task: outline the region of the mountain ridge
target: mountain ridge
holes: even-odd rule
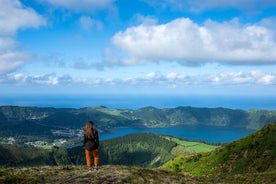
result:
[[[79,142],[82,136],[82,130],[85,123],[89,120],[93,120],[100,133],[110,133],[114,130],[120,128],[162,128],[186,125],[197,126],[223,127],[234,128],[249,128],[255,130],[269,122],[276,121],[276,110],[253,110],[247,111],[235,109],[219,108],[202,108],[183,106],[172,108],[164,108],[160,109],[155,107],[146,107],[135,110],[125,109],[112,109],[102,106],[88,107],[76,109],[77,108],[61,108],[39,107],[5,106],[0,106],[0,141],[3,142],[10,138],[15,139],[14,144],[25,144],[29,142],[41,141],[51,143],[53,143],[61,139],[65,139],[69,143],[73,144]]]
[[[258,129],[268,122],[272,122],[276,120],[276,110],[251,110],[247,111],[243,110],[218,107],[219,108],[206,108],[185,106],[181,106],[174,108],[163,108],[161,109],[149,106],[135,110],[127,109],[110,109],[102,106],[81,108],[80,109],[72,108],[56,108],[34,107],[10,106],[0,106],[0,123],[11,121],[33,121],[48,125],[79,127],[89,119],[93,119],[101,128],[108,127],[122,127],[126,126],[139,127],[162,127],[180,125],[199,125],[222,126],[241,127],[254,129]]]

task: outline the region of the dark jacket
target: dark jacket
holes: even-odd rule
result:
[[[89,151],[93,150],[98,149],[99,145],[99,140],[98,131],[96,129],[92,129],[93,135],[94,133],[94,138],[89,138],[85,136],[84,135],[83,143],[83,147],[87,150],[91,150]]]

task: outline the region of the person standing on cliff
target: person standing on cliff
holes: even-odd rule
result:
[[[93,127],[93,121],[88,121],[84,128],[84,132],[83,147],[85,150],[86,163],[89,170],[90,172],[92,169],[91,158],[93,154],[94,161],[94,165],[93,169],[96,170],[98,170],[99,166],[99,156],[98,152],[99,144],[99,140],[98,131],[94,128]]]

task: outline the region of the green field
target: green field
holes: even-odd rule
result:
[[[179,138],[172,137],[166,136],[164,136],[165,138],[178,144],[179,145],[183,146],[186,153],[193,153],[208,152],[214,150],[220,146],[210,145],[205,143],[193,141],[189,141],[183,140]]]

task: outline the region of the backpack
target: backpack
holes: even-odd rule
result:
[[[96,131],[97,130],[93,129],[94,138],[90,139],[91,138],[86,138],[87,140],[84,146],[86,150],[90,150],[88,151],[94,150],[98,148],[98,144],[97,144],[95,136],[96,135]]]
[[[95,139],[88,139],[85,144],[85,149],[90,151],[93,150],[97,149],[97,145]]]

